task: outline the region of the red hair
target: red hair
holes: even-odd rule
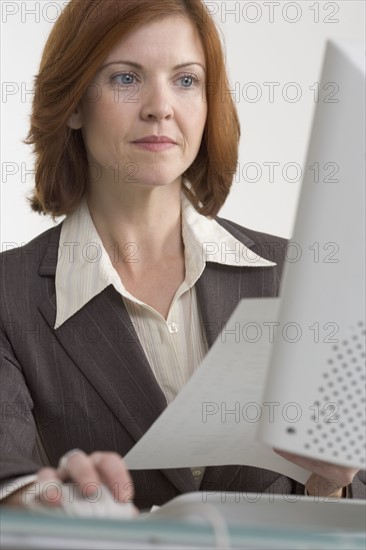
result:
[[[34,93],[29,133],[23,142],[33,146],[35,157],[35,187],[29,201],[34,211],[55,217],[70,213],[76,209],[85,193],[88,183],[88,161],[81,130],[72,129],[66,124],[103,61],[117,43],[134,30],[155,20],[173,16],[182,16],[191,21],[199,33],[206,59],[207,80],[206,85],[208,114],[200,149],[195,160],[183,175],[192,183],[193,194],[185,185],[183,190],[199,212],[207,216],[215,216],[227,198],[237,166],[240,127],[236,108],[230,93],[223,52],[219,34],[213,19],[202,0],[70,0],[53,27],[45,45],[38,73],[35,78]]]

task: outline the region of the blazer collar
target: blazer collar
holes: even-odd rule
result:
[[[57,264],[58,259],[61,252],[59,248],[59,244],[61,231],[63,223],[63,221],[54,227],[50,231],[50,237],[43,253],[40,263],[38,273],[41,276],[55,276]]]

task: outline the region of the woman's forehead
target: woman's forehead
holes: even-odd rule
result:
[[[174,16],[156,20],[139,27],[120,40],[110,51],[104,63],[109,63],[116,61],[124,60],[127,55],[137,56],[147,62],[157,59],[162,63],[171,61],[174,65],[177,58],[185,58],[178,63],[188,62],[199,62],[204,65],[205,58],[203,47],[197,30],[193,23],[187,18]]]

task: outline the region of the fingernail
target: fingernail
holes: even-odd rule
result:
[[[62,496],[59,490],[56,490],[58,489],[54,487],[50,487],[45,494],[45,498],[48,502],[52,503],[57,504],[61,502]]]
[[[91,498],[96,497],[99,493],[98,489],[94,484],[87,487],[85,493],[86,491],[86,496]]]

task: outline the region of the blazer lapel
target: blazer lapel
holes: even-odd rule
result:
[[[167,406],[165,397],[153,374],[136,332],[121,297],[111,284],[105,290],[95,297],[56,330],[54,330],[56,315],[56,297],[54,293],[46,298],[38,307],[54,336],[90,382],[101,397],[114,413],[118,421],[122,423],[133,439],[137,442]],[[61,223],[53,231],[39,269],[39,275],[55,276]],[[195,484],[190,468],[182,469],[162,470],[163,474],[182,492],[195,491]]]
[[[147,360],[120,296],[111,284],[56,330],[53,329],[56,316],[56,301],[54,295],[39,305],[40,312],[51,328],[55,337],[67,352],[78,367],[92,384],[101,397],[124,425],[136,442],[166,407],[166,400],[148,364]]]

